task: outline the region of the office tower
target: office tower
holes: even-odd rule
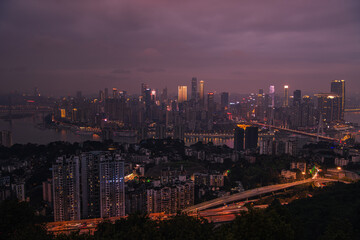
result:
[[[165,87],[162,92],[160,101],[162,102],[166,102],[168,97],[167,94],[167,87]]]
[[[108,88],[105,88],[105,99],[108,99],[109,97]]]
[[[118,97],[118,92],[117,88],[113,88],[113,99],[117,99]]]
[[[234,137],[234,150],[236,151],[240,151],[250,149],[255,149],[257,148],[258,138],[258,129],[257,127],[253,127],[249,125],[239,125],[235,128]]]
[[[70,158],[63,157],[59,157],[56,162],[52,167],[53,187],[54,216],[54,221],[59,221],[80,220],[80,194],[79,161],[79,157],[75,156],[68,157]]]
[[[346,99],[345,84],[345,80],[333,80],[331,83],[331,92],[337,94],[340,98],[341,103],[340,106],[340,111],[341,119],[344,119],[344,111],[346,106],[345,105]]]
[[[301,106],[301,126],[304,127],[314,126],[315,123],[314,118],[315,120],[314,111],[314,105],[309,96],[305,95],[303,98]]]
[[[318,108],[319,114],[323,115],[322,116],[323,121],[330,123],[330,122],[337,121],[341,120],[341,98],[339,95],[332,93],[320,93],[315,95],[318,99]],[[320,119],[320,115],[319,118],[317,119]]]
[[[101,102],[105,100],[105,96],[104,91],[100,90],[99,90],[99,101],[101,101]]]
[[[145,92],[147,88],[148,90],[148,85],[146,83],[142,83],[141,86],[141,94],[140,95],[144,97],[145,97]]]
[[[274,108],[275,106],[275,88],[272,84],[269,88],[269,94],[270,100],[269,105],[270,103],[269,107]]]
[[[2,145],[6,147],[11,147],[12,145],[12,135],[11,131],[10,131],[2,130],[4,131],[0,131],[0,145]]]
[[[182,103],[186,101],[187,101],[187,86],[178,86],[178,103]]]
[[[38,88],[36,86],[34,89],[34,96],[36,97],[40,97],[40,93]]]
[[[215,110],[214,94],[213,92],[209,92],[208,94],[207,103],[208,111],[210,114],[214,113],[216,109]]]
[[[195,77],[193,77],[191,83],[191,100],[196,101],[197,97],[197,78]]]
[[[76,94],[76,98],[80,100],[82,97],[82,92],[81,91],[77,91]]]
[[[258,138],[258,127],[247,127],[245,130],[245,149],[255,149],[257,148]]]
[[[100,218],[100,190],[99,167],[100,161],[99,163],[100,154],[90,153],[84,153],[80,155],[81,166],[80,164],[81,170],[81,202],[81,219],[92,218]]]
[[[293,106],[300,106],[301,102],[301,90],[295,90],[293,94]]]
[[[100,158],[100,214],[101,218],[108,217],[125,216],[125,205],[124,170],[124,162],[121,160],[120,155],[110,156],[112,155],[102,155]]]
[[[235,129],[234,136],[234,150],[236,151],[240,151],[244,150],[244,140],[245,132],[244,128],[240,127],[236,127]]]
[[[283,105],[284,107],[288,107],[289,105],[289,91],[288,87],[289,89],[288,85],[285,85],[284,88],[284,100]]]
[[[221,108],[222,110],[226,110],[228,109],[229,101],[229,94],[228,92],[224,92],[222,93],[221,94]]]
[[[199,83],[199,98],[200,106],[203,107],[204,107],[205,103],[204,96],[204,82],[202,79]]]

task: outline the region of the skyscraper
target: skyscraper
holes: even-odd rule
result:
[[[332,93],[318,93],[320,94],[315,94],[318,100],[318,108],[319,114],[323,115],[322,116],[323,121],[328,122],[338,121],[341,120],[341,98],[339,95]],[[319,118],[320,120],[320,115]]]
[[[196,101],[197,97],[197,78],[195,77],[193,77],[191,83],[191,100]]]
[[[60,157],[56,160],[56,163],[52,165],[53,187],[54,213],[54,221],[60,221],[79,220],[81,215],[80,214],[80,183],[79,168],[80,166],[79,157],[75,156],[71,156],[70,158]]]
[[[100,161],[99,163],[100,154],[88,153],[84,153],[80,155],[81,166],[80,164],[81,174],[81,206],[81,219],[92,218],[100,218],[100,186],[99,171],[99,167]]]
[[[293,106],[300,106],[301,102],[301,90],[295,90],[293,94]]]
[[[269,90],[269,96],[270,98],[269,107],[274,108],[275,104],[275,87],[274,85],[270,85]]]
[[[204,107],[205,104],[204,99],[204,82],[202,79],[199,83],[199,101],[201,106]]]
[[[253,127],[249,125],[239,125],[235,128],[234,137],[234,150],[236,151],[240,151],[249,149],[253,149],[257,148],[258,138],[258,129],[257,127]]]
[[[181,103],[187,101],[187,86],[178,86],[178,103]]]
[[[110,155],[102,155],[100,159],[100,215],[102,218],[107,217],[125,216],[125,201],[124,168],[124,163],[121,159],[119,154],[114,156]]]
[[[289,89],[288,85],[285,85],[284,88],[284,100],[283,105],[284,107],[288,107],[289,105],[289,91],[288,87]]]
[[[214,113],[216,109],[215,108],[214,94],[213,92],[209,92],[208,95],[207,103],[208,111],[211,115],[212,114]]]
[[[228,92],[224,92],[222,93],[221,94],[221,108],[222,110],[226,110],[228,108],[229,102],[229,94]]]
[[[144,99],[145,97],[145,92],[148,87],[146,83],[142,83],[141,86],[141,97],[142,95]]]
[[[340,107],[340,111],[341,119],[344,119],[345,101],[346,101],[345,86],[345,80],[333,80],[331,83],[331,92],[337,94],[340,98],[340,103],[341,101]]]

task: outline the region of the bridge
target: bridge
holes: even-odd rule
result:
[[[320,140],[334,142],[339,141],[339,139],[328,137],[320,135],[318,135],[314,133],[310,133],[296,130],[280,127],[272,125],[260,123],[258,122],[250,122],[250,124],[255,125],[261,126],[264,127],[276,129],[292,133],[300,135],[302,135],[310,137],[317,138]]]
[[[360,108],[354,108],[352,109],[345,109],[344,112],[360,112]]]
[[[336,181],[336,182],[339,180],[331,179],[314,179],[310,178],[310,179],[303,180],[290,183],[280,184],[267,186],[253,189],[249,190],[239,193],[228,196],[225,196],[218,198],[205,202],[192,206],[183,210],[183,212],[188,213],[193,213],[211,208],[222,205],[226,205],[226,204],[258,196],[264,194],[281,190],[303,184],[309,183],[315,181],[327,182]]]

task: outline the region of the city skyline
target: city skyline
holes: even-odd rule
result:
[[[360,86],[359,76],[360,50],[359,16],[360,2],[353,0],[344,2],[334,1],[302,1],[297,3],[278,1],[237,2],[233,1],[222,3],[203,1],[178,3],[158,0],[154,2],[142,1],[95,1],[60,3],[49,1],[33,1],[1,1],[0,33],[3,43],[0,47],[0,77],[3,83],[0,94],[16,90],[21,91],[31,91],[36,85],[41,91],[55,96],[72,94],[75,90],[82,90],[84,94],[94,93],[103,87],[125,89],[133,93],[138,92],[138,87],[143,81],[152,86],[165,86],[176,91],[177,85],[188,85],[193,76],[205,81],[209,91],[228,91],[242,93],[256,91],[259,87],[274,84],[277,90],[286,83],[294,89],[318,92],[328,86],[328,82],[334,79],[345,79],[350,93],[358,93]]]

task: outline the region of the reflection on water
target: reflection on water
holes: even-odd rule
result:
[[[78,135],[73,132],[69,130],[63,129],[60,130],[56,129],[50,129],[39,126],[39,124],[43,123],[43,115],[34,115],[36,116],[20,119],[15,119],[11,121],[7,121],[0,119],[0,130],[11,130],[13,137],[13,144],[17,143],[24,144],[28,143],[47,144],[51,142],[58,141],[78,142],[82,142],[88,140],[100,141],[102,139],[97,135]],[[210,138],[202,138],[195,137],[191,138],[186,138],[184,143],[188,146],[195,143],[199,141],[206,143],[212,142],[216,145],[226,145],[232,148],[233,146],[233,138],[227,138],[225,139],[216,137]],[[360,112],[354,112],[352,113],[345,113],[345,120],[351,122],[358,123],[360,126]]]
[[[76,134],[69,130],[63,129],[50,129],[42,127],[43,119],[42,115],[38,115],[26,118],[18,119],[14,119],[10,121],[6,121],[0,118],[0,130],[8,130],[12,132],[12,140],[13,144],[19,143],[20,144],[32,143],[41,144],[47,144],[51,142],[58,141],[78,142],[82,142],[87,140],[91,140],[100,141],[99,137],[85,136],[81,136]]]

